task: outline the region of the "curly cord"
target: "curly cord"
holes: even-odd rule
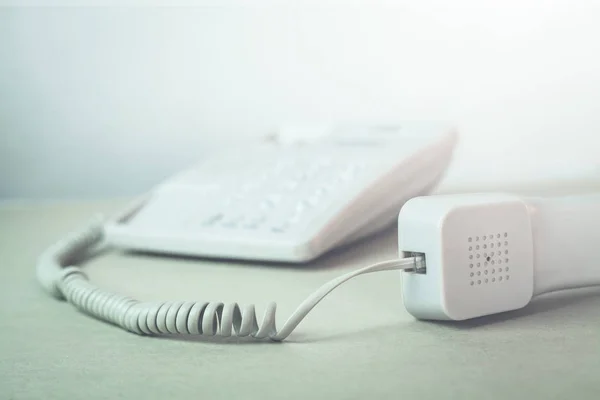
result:
[[[50,294],[59,299],[64,299],[85,313],[139,335],[150,335],[154,336],[173,334],[229,337],[234,336],[281,341],[288,337],[312,309],[333,290],[345,282],[359,275],[386,270],[413,270],[421,260],[419,256],[382,262],[348,273],[332,280],[322,286],[301,303],[284,324],[279,332],[276,328],[276,304],[270,302],[259,325],[254,305],[248,305],[243,308],[237,303],[207,302],[189,302],[177,301],[152,303],[143,302],[98,288],[90,283],[81,268],[67,265],[73,259],[103,240],[102,219],[95,219],[89,227],[71,235],[47,249],[40,258],[37,267],[37,274],[39,282]]]

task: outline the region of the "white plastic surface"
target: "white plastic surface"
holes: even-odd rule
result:
[[[409,252],[424,253],[426,267],[426,273],[403,273],[403,300],[408,311],[417,318],[439,320],[464,320],[521,308],[528,304],[533,294],[533,253],[532,232],[527,205],[519,198],[502,194],[469,194],[465,195],[436,196],[415,198],[407,202],[398,215],[399,248],[402,256]]]
[[[600,285],[600,266],[594,250],[600,241],[600,194],[554,197],[522,198],[500,194],[468,194],[464,195],[436,196],[411,199],[402,209],[398,217],[399,247],[402,257],[411,253],[423,253],[427,271],[423,274],[403,273],[403,297],[406,308],[415,318],[439,320],[462,320],[516,309],[526,306],[533,297],[555,291],[596,286]]]
[[[534,234],[535,268],[535,295],[561,290],[591,286],[600,284],[600,262],[596,250],[600,240],[600,194],[593,194],[550,198],[530,198],[526,199],[529,206]]]
[[[364,126],[340,127],[318,140],[296,145],[261,144],[253,148],[235,149],[219,154],[171,178],[159,185],[136,205],[110,221],[105,228],[108,242],[119,247],[154,252],[195,256],[293,262],[309,261],[334,248],[369,235],[393,223],[401,206],[410,198],[430,193],[443,176],[451,160],[458,134],[450,126],[432,123],[406,123],[399,127],[383,126]]]

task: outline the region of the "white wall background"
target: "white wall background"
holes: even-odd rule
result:
[[[284,121],[410,119],[430,118],[455,120],[464,138],[447,184],[494,182],[560,176],[600,181],[600,2],[563,0],[477,1],[403,0],[392,6],[374,2],[296,7],[229,1],[189,8],[121,7],[75,8],[0,7],[0,198],[40,199],[123,196],[144,191],[159,180],[233,140],[252,140]]]

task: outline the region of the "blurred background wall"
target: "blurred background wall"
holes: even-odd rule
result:
[[[463,138],[446,185],[480,187],[485,184],[552,178],[600,181],[600,9],[599,1],[539,0],[499,1],[479,0],[400,0],[393,2],[309,2],[295,3],[227,1],[191,1],[196,7],[156,7],[143,2],[119,2],[120,6],[87,7],[93,2],[81,1],[74,7],[59,7],[62,2],[4,2],[0,8],[0,199],[54,199],[129,196],[146,190],[163,178],[221,148],[259,139],[279,124],[298,121],[368,121],[414,119],[447,119],[457,123]]]

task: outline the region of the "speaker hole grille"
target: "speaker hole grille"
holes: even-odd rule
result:
[[[475,266],[480,269],[476,272],[470,272],[468,278],[470,286],[477,286],[489,284],[502,284],[510,279],[509,271],[510,271],[508,254],[509,254],[509,232],[496,232],[483,235],[474,235],[467,238],[468,259],[465,263],[471,271]],[[473,260],[477,260],[482,259],[482,263],[478,262],[474,264]],[[485,279],[474,279],[485,275]],[[481,242],[481,244],[473,244],[473,242]]]

